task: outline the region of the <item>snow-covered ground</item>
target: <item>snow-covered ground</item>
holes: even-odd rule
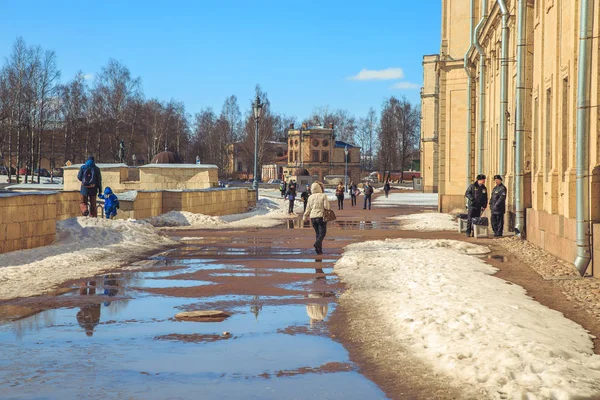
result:
[[[373,200],[373,206],[382,207],[394,207],[406,205],[411,206],[438,206],[438,194],[422,193],[408,193],[390,193],[388,199],[384,196],[380,196]]]
[[[52,245],[28,250],[17,251],[0,255],[0,299],[38,295],[68,280],[91,276],[103,271],[113,269],[144,254],[176,243],[148,223],[132,220],[110,220],[80,217],[57,222],[57,239]]]
[[[289,203],[281,198],[272,197],[266,198],[261,196],[257,206],[251,212],[216,217],[199,214],[195,214],[188,212],[174,211],[155,217],[145,220],[154,226],[159,227],[185,229],[235,229],[258,228],[266,228],[279,225],[285,220],[291,217],[300,217],[303,210],[302,202],[296,201],[294,207],[295,215],[291,215],[287,214]]]
[[[51,179],[46,177],[40,177],[40,183],[43,184],[58,184],[62,185],[63,183],[63,178],[61,177],[55,177],[51,182]],[[6,175],[0,175],[0,184],[3,183],[8,183],[8,176]],[[16,176],[12,174],[12,183],[16,184]],[[37,184],[37,177],[33,177],[33,183]],[[31,181],[32,177],[30,175],[28,178],[28,183],[32,183]],[[24,183],[24,178],[23,176],[19,177],[21,178],[22,183]]]
[[[382,323],[394,334],[400,345],[435,371],[451,378],[460,388],[469,386],[491,398],[530,399],[551,398],[555,399],[600,398],[600,356],[594,354],[590,335],[579,325],[528,297],[523,288],[492,276],[497,270],[471,255],[486,252],[486,248],[468,243],[446,240],[395,239],[354,244],[347,247],[343,257],[336,263],[335,270],[350,288],[343,296],[349,296],[386,316]]]
[[[458,230],[458,224],[455,217],[449,214],[439,213],[422,213],[418,214],[402,215],[389,218],[391,219],[400,221],[400,228],[404,230],[425,231],[454,231]]]

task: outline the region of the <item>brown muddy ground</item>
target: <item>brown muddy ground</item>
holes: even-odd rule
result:
[[[297,218],[282,222],[281,226],[268,229],[248,229],[240,231],[169,231],[171,236],[199,238],[149,260],[149,264],[137,268],[136,273],[171,273],[165,285],[157,285],[153,278],[139,279],[126,269],[113,272],[119,279],[119,292],[109,301],[134,303],[139,296],[145,299],[168,299],[176,304],[177,310],[215,309],[233,313],[232,319],[243,318],[249,305],[258,322],[260,310],[272,308],[284,310],[288,307],[306,307],[309,313],[327,312],[327,307],[336,309],[323,321],[274,323],[271,329],[274,334],[285,336],[293,349],[294,340],[309,336],[341,343],[349,353],[349,360],[338,359],[313,365],[273,368],[260,373],[243,373],[232,371],[229,375],[247,380],[268,378],[269,381],[325,373],[332,376],[354,373],[353,378],[342,385],[349,385],[362,375],[372,381],[390,398],[441,399],[480,398],[477,393],[467,393],[443,377],[435,375],[396,344],[392,335],[378,324],[378,314],[349,299],[337,300],[345,288],[333,272],[332,266],[342,253],[344,246],[356,242],[394,238],[446,239],[467,240],[458,232],[415,232],[399,230],[396,222],[389,220],[390,216],[434,211],[428,207],[408,206],[389,208],[375,208],[370,211],[348,207],[344,211],[336,211],[339,220],[329,224],[323,256],[316,256],[313,249],[314,231]],[[600,323],[564,296],[556,283],[544,280],[527,266],[502,253],[492,240],[478,240],[477,243],[489,246],[494,257],[485,260],[499,269],[498,277],[522,286],[539,302],[561,312],[587,329],[595,336],[600,337]],[[84,296],[78,295],[83,287],[102,286],[103,277],[92,277],[66,283],[62,289],[50,295],[0,302],[0,322],[13,321],[56,309],[93,307],[105,304],[107,299],[99,292]],[[167,315],[155,318],[136,318],[134,313],[123,320],[101,320],[94,330],[102,332],[103,327],[158,323],[167,324],[173,331],[150,335],[139,351],[155,342],[187,346],[232,346],[239,341],[254,336],[233,331],[229,334],[218,328],[205,332],[177,332],[178,325]],[[191,271],[177,271],[196,261],[203,263],[201,268]],[[382,397],[366,388],[367,398]],[[599,353],[599,343],[595,340],[595,352]],[[230,347],[223,347],[224,355]],[[140,374],[149,376],[145,369]]]

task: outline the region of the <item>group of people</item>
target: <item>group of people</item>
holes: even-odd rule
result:
[[[344,210],[345,189],[344,184],[340,182],[336,188],[336,195],[338,206],[338,210]],[[371,201],[374,190],[372,186],[367,182],[364,187],[364,205],[363,209],[371,209]],[[352,208],[357,205],[357,199],[361,192],[357,185],[352,181],[348,188],[348,192],[350,195]]]
[[[486,179],[485,175],[481,174],[477,176],[476,181],[469,186],[465,194],[467,201],[468,214],[467,215],[467,228],[466,233],[467,237],[471,236],[473,232],[473,219],[481,217],[482,213],[488,208],[488,193],[485,185]],[[506,202],[507,190],[503,182],[503,178],[499,175],[494,175],[495,186],[489,200],[489,204],[491,215],[491,221],[492,229],[494,233],[494,237],[503,237],[504,215],[506,211]]]
[[[97,213],[96,196],[100,199],[104,200],[104,214],[107,219],[114,219],[117,214],[117,209],[120,207],[118,198],[112,191],[110,187],[106,187],[102,192],[102,180],[101,171],[95,163],[94,155],[90,155],[85,164],[82,165],[78,173],[78,179],[81,183],[80,194],[80,208],[82,215],[97,218]]]

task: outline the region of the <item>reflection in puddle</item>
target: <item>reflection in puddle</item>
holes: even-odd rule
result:
[[[79,296],[83,301],[77,307],[48,310],[12,323],[0,324],[0,340],[3,344],[3,354],[11,354],[11,361],[0,359],[0,393],[7,398],[36,398],[42,393],[46,399],[89,398],[88,388],[82,386],[81,382],[92,382],[103,390],[101,397],[158,399],[171,398],[198,398],[198,387],[202,390],[201,398],[251,398],[270,399],[293,398],[302,392],[302,398],[322,398],[334,393],[336,398],[386,398],[380,389],[351,367],[325,374],[317,373],[320,366],[333,362],[352,364],[344,347],[330,338],[326,322],[335,307],[336,290],[328,290],[328,285],[338,282],[338,278],[329,274],[335,259],[297,258],[303,250],[261,248],[259,252],[267,260],[300,263],[324,263],[315,268],[292,268],[260,269],[259,275],[269,280],[268,272],[306,274],[307,279],[293,283],[304,293],[300,295],[274,296],[223,295],[196,299],[156,295],[142,290],[146,288],[190,287],[211,284],[204,281],[179,279],[198,271],[209,270],[216,276],[238,277],[258,275],[245,266],[246,260],[237,257],[254,253],[227,248],[220,253],[221,259],[199,258],[219,249],[186,246],[151,258],[150,263],[137,263],[129,270],[85,280],[69,294],[69,299]],[[233,315],[223,322],[206,324],[184,323],[175,320],[174,315],[181,311],[222,309]],[[289,376],[277,371],[307,371]],[[168,270],[143,270],[153,267],[176,267]],[[297,255],[290,259],[273,258],[282,255]],[[298,332],[293,335],[281,333],[293,328]],[[272,377],[265,386],[264,375]]]

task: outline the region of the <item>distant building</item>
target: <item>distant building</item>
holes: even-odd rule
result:
[[[292,176],[298,168],[305,168],[313,178],[323,181],[327,175],[335,175],[344,176],[346,167],[345,154],[346,146],[349,152],[347,162],[349,181],[360,181],[360,156],[360,148],[348,143],[335,140],[334,127],[325,128],[321,126],[311,127],[303,125],[301,129],[289,129],[288,134],[288,152],[287,165],[283,168],[283,173],[286,179]]]
[[[227,176],[236,179],[253,179],[254,167],[254,151],[253,144],[248,141],[241,141],[228,145],[228,155],[229,159],[227,171]],[[283,142],[267,141],[262,160],[262,165],[270,165],[275,161],[286,155],[287,149],[287,143]],[[270,179],[263,176],[263,181]]]

